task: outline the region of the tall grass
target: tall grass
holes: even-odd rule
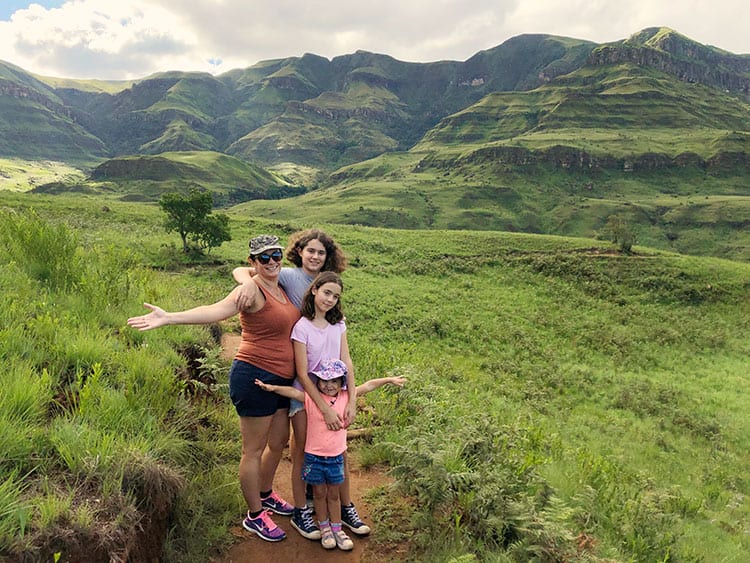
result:
[[[9,260],[25,270],[29,277],[43,283],[53,290],[67,290],[75,284],[81,269],[82,262],[75,234],[62,225],[53,225],[39,220],[35,212],[15,213],[5,211],[0,218],[0,241]]]
[[[418,242],[411,241],[402,261],[381,267],[375,274],[359,268],[345,298],[357,306],[348,314],[352,347],[359,375],[405,365],[415,388],[403,391],[397,401],[374,394],[378,423],[391,422],[374,449],[394,466],[401,491],[412,497],[411,540],[428,559],[442,560],[446,553],[473,553],[483,560],[499,549],[516,561],[600,558],[638,561],[735,559],[749,547],[739,528],[716,525],[716,512],[726,503],[738,504],[732,514],[746,522],[745,480],[728,477],[745,475],[745,444],[748,374],[748,271],[745,265],[661,255],[628,258],[565,250],[514,252],[473,241],[456,251],[457,236],[440,247],[444,255],[456,253],[451,263],[424,256]],[[360,319],[386,342],[377,350],[358,337]],[[417,275],[397,276],[398,269],[417,271]],[[696,541],[698,529],[707,542]],[[467,453],[478,450],[477,462]],[[387,284],[388,292],[373,289]]]
[[[750,550],[747,538],[750,386],[750,270],[747,264],[661,253],[635,246],[633,256],[623,256],[601,241],[488,232],[416,232],[327,225],[350,256],[343,297],[357,379],[364,380],[390,373],[409,377],[404,390],[385,389],[367,396],[354,425],[373,427],[374,441],[359,452],[365,463],[389,463],[397,483],[371,499],[376,515],[371,543],[406,541],[411,560],[450,561],[740,561]],[[208,262],[189,265],[169,258],[161,234],[141,229],[131,236],[119,229],[120,242],[84,201],[74,213],[87,229],[59,237],[78,240],[70,256],[87,256],[66,283],[52,283],[0,247],[0,317],[3,321],[0,351],[13,372],[2,376],[0,423],[0,444],[13,455],[0,462],[0,511],[1,555],[47,556],[61,549],[51,536],[66,537],[74,521],[82,537],[105,547],[89,559],[120,553],[145,514],[167,513],[172,523],[161,557],[167,561],[203,561],[230,539],[227,528],[243,510],[235,473],[240,451],[235,418],[221,378],[226,370],[209,329],[181,326],[142,334],[124,327],[124,319],[140,312],[144,300],[175,310],[219,299],[231,287],[230,270],[244,261],[246,237],[261,231],[283,235],[304,226],[243,219],[232,224],[238,235]],[[2,219],[31,225],[27,245],[46,243],[64,211],[51,207],[41,216],[6,214]],[[125,216],[136,226],[153,214],[124,208],[110,217],[114,226]],[[82,553],[73,539],[62,548],[68,558]],[[223,325],[236,331],[236,320]]]
[[[12,210],[0,215],[0,261],[4,267],[0,277],[3,330],[0,354],[6,360],[0,388],[0,484],[0,557],[45,559],[57,554],[65,560],[96,560],[130,556],[134,561],[162,556],[158,536],[166,534],[166,523],[181,491],[191,491],[195,481],[185,478],[199,462],[211,465],[230,454],[221,449],[192,446],[209,418],[185,400],[185,383],[174,374],[188,364],[176,349],[171,355],[150,348],[123,326],[129,312],[124,308],[144,300],[143,290],[149,276],[140,266],[144,259],[134,251],[106,245],[83,244],[75,232],[58,222],[47,222],[33,210]],[[210,499],[203,501],[204,510],[191,512],[202,524],[186,522],[194,528],[212,528],[205,513],[216,512]],[[194,552],[197,561],[208,547],[205,541]],[[205,331],[194,330],[201,335],[197,341],[207,343],[211,336]],[[213,421],[214,431],[229,422]],[[153,546],[150,553],[138,545]]]

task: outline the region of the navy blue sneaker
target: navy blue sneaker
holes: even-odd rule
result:
[[[346,506],[342,505],[341,509],[342,523],[350,529],[355,534],[363,536],[369,534],[371,530],[360,518],[353,503]]]
[[[311,511],[307,508],[299,509],[295,507],[290,521],[292,526],[304,537],[311,540],[321,540],[321,532],[314,522]]]

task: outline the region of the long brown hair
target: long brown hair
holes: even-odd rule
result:
[[[311,240],[319,240],[326,250],[326,259],[320,271],[329,271],[340,273],[344,271],[348,265],[346,257],[341,249],[330,236],[323,231],[318,229],[309,229],[294,233],[290,237],[286,251],[286,257],[288,261],[298,267],[302,266],[301,254],[303,250]]]
[[[300,310],[302,315],[311,320],[315,318],[315,307],[313,290],[317,290],[327,283],[336,283],[341,289],[343,293],[344,286],[341,278],[336,272],[329,271],[319,273],[306,291],[303,297]],[[341,296],[336,303],[325,315],[325,319],[331,324],[335,324],[341,321],[344,317],[341,305]]]

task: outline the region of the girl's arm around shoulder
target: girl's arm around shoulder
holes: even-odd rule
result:
[[[233,276],[239,285],[235,289],[235,300],[238,310],[250,309],[255,302],[259,291],[256,284],[253,279],[254,268],[246,267],[237,267],[233,272]]]
[[[232,271],[232,275],[235,280],[238,284],[242,284],[247,283],[251,281],[256,272],[254,267],[237,267]]]
[[[397,385],[395,386],[402,387],[406,382],[406,378],[401,376],[397,377],[389,377],[373,379],[366,382],[361,385],[357,386],[357,395],[363,395],[378,388],[388,384]]]
[[[255,384],[265,391],[272,392],[285,397],[303,402],[304,400],[304,392],[293,387],[289,386],[280,386],[267,384],[255,378]]]

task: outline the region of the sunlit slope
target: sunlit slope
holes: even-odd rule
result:
[[[0,157],[11,157],[30,160],[54,160],[77,164],[93,163],[105,156],[107,149],[104,143],[93,135],[73,119],[70,111],[52,89],[25,71],[8,63],[0,61]]]
[[[620,160],[637,158],[649,154],[673,159],[681,155],[689,163],[692,154],[705,160],[723,152],[750,152],[750,105],[738,98],[702,85],[682,82],[670,75],[632,64],[610,66],[588,66],[529,92],[494,93],[464,110],[446,118],[428,133],[414,149],[466,156],[478,149],[492,147],[519,147],[538,152],[562,145],[586,152],[593,165],[617,166]]]
[[[284,179],[250,163],[220,153],[204,151],[193,152],[184,151],[163,153],[158,155],[137,155],[112,159],[95,168],[88,180],[72,187],[64,184],[49,184],[41,187],[35,192],[58,193],[69,191],[82,191],[125,199],[151,201],[168,192],[184,193],[191,189],[207,190],[213,192],[216,205],[225,205],[257,197],[279,197],[291,195],[300,192]]]

